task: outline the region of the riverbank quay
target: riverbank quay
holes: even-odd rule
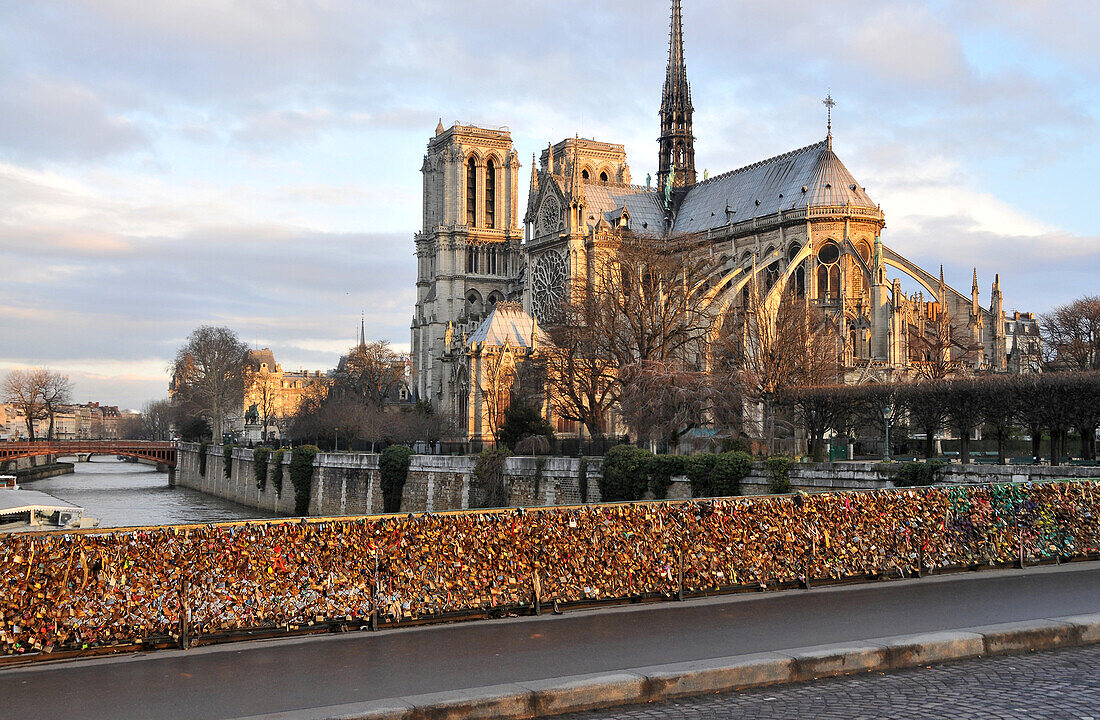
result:
[[[275,514],[292,515],[296,509],[295,489],[290,477],[291,449],[280,456],[270,453],[257,465],[253,449],[180,442],[177,484]],[[504,460],[508,506],[531,508],[601,502],[599,482],[603,458],[541,457],[510,456]],[[308,491],[309,515],[320,516],[382,513],[384,508],[378,453],[317,453]],[[436,512],[474,508],[487,493],[476,473],[476,456],[413,455],[401,493],[400,512]],[[792,490],[812,493],[891,488],[904,463],[840,462],[836,463],[792,463],[787,471]],[[979,484],[1046,481],[1100,479],[1100,466],[964,465],[955,463],[942,466],[937,471],[939,480],[946,484]],[[749,474],[739,482],[743,496],[769,495],[772,481],[765,462],[753,462]],[[693,497],[687,477],[672,477],[665,499],[684,500]]]
[[[693,599],[684,602],[569,611],[564,614],[506,618],[493,623],[467,623],[230,644],[0,669],[0,693],[13,717],[30,716],[44,697],[80,697],[80,703],[54,703],[52,718],[166,719],[200,717],[216,720],[235,718],[389,719],[530,717],[676,697],[847,673],[884,672],[896,667],[1094,642],[1100,593],[1100,567],[1091,562],[1065,565],[928,576],[913,580]],[[257,682],[277,671],[279,683]]]
[[[50,464],[18,469],[11,472],[17,479],[18,483],[24,483],[36,480],[74,473],[74,464],[67,462],[54,462]]]
[[[0,656],[47,657],[56,653],[189,645],[248,636],[371,628],[543,612],[555,608],[667,600],[712,594],[753,592],[876,578],[905,578],[952,570],[1093,559],[1100,555],[1100,485],[1094,481],[950,487],[579,506],[554,508],[287,520],[11,535],[0,541]]]

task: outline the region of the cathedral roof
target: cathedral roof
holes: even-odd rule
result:
[[[548,344],[548,338],[542,330],[537,328],[534,318],[525,312],[519,303],[501,301],[496,303],[489,315],[478,327],[468,339],[469,347],[482,342],[490,346],[501,346],[506,343],[513,347],[531,347],[533,333],[538,332],[538,344]]]
[[[673,229],[674,234],[700,232],[760,216],[772,215],[780,211],[825,206],[851,206],[878,209],[874,203],[832,150],[830,140],[825,140],[712,178],[692,186],[687,192],[679,208]]]
[[[588,215],[585,219],[588,225],[593,226],[597,224],[602,216],[614,225],[625,207],[630,221],[629,228],[638,234],[660,234],[663,215],[663,210],[656,191],[642,186],[599,183],[585,183],[584,190]]]

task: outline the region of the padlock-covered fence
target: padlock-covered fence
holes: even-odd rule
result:
[[[517,510],[259,522],[0,536],[0,654],[6,656],[161,643],[238,633],[422,621],[465,614],[531,611],[537,604],[606,601],[788,586],[798,582],[845,579],[880,574],[898,577],[941,568],[1095,556],[1100,552],[1100,482],[1085,481],[912,489]]]

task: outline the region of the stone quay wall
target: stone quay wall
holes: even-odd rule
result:
[[[281,493],[274,481],[273,455],[268,457],[268,479],[263,489],[257,488],[252,449],[234,447],[231,451],[232,473],[226,479],[222,446],[207,445],[206,473],[200,475],[199,444],[180,443],[177,484],[276,514],[291,515],[294,511],[294,491],[289,478],[290,449],[283,456]],[[383,505],[377,453],[319,453],[316,458],[310,503],[311,516],[381,514]],[[475,508],[480,492],[475,475],[476,457],[470,456],[413,455],[402,497],[401,512],[435,512]],[[581,462],[578,458],[513,456],[506,459],[505,472],[509,479],[510,507],[540,507],[582,504],[579,478]],[[888,489],[901,463],[800,463],[791,465],[789,474],[792,490],[810,492]],[[1100,478],[1100,467],[1064,466],[1010,466],[953,464],[942,466],[940,481],[950,484],[978,484]],[[741,481],[742,491],[745,496],[769,495],[769,479],[762,463],[754,463],[751,473]],[[587,503],[601,501],[598,484],[602,457],[586,458]],[[692,498],[690,484],[685,477],[674,478],[666,499],[679,500]]]
[[[277,514],[293,515],[295,503],[289,472],[291,451],[287,450],[283,457],[281,493],[274,481],[273,454],[268,457],[268,480],[262,489],[257,486],[252,449],[232,448],[230,478],[225,475],[223,447],[207,445],[205,474],[200,473],[200,444],[180,443],[176,479],[178,485]],[[315,516],[377,514],[383,511],[381,480],[378,469],[379,455],[371,453],[319,453],[316,458],[310,501],[310,514]],[[464,509],[474,506],[480,493],[475,475],[476,456],[417,455],[412,457],[402,496],[401,512],[433,512]],[[521,507],[573,505],[582,503],[580,484],[581,463],[579,459],[558,457],[537,458],[516,456],[507,458],[505,468],[510,490],[509,506]],[[598,485],[600,458],[588,458],[586,464],[587,501],[598,503],[601,499]]]

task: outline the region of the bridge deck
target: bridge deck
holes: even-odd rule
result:
[[[169,441],[111,440],[83,440],[55,441],[21,441],[0,443],[0,461],[28,457],[48,455],[86,454],[84,453],[130,456],[149,460],[175,467],[177,463],[177,443]]]
[[[784,649],[1100,611],[1100,567],[1094,562],[1062,566],[960,574],[866,585],[704,599],[677,604],[634,606],[529,618],[217,646],[0,671],[0,694],[11,717],[31,717],[41,711],[41,698],[51,698],[50,717],[175,718],[197,717],[224,719],[301,710],[403,696]]]

